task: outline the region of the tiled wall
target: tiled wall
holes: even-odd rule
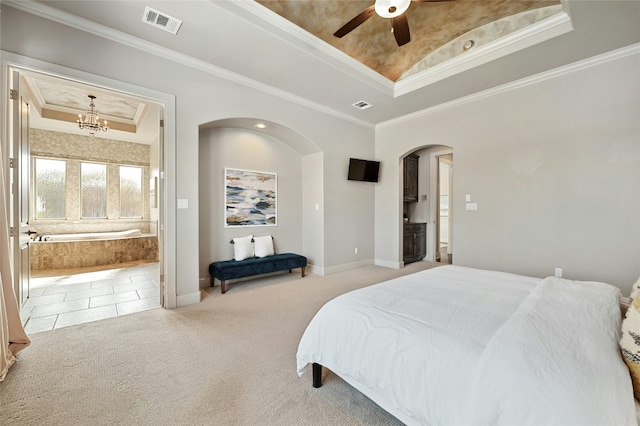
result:
[[[143,194],[149,194],[150,184],[150,145],[125,142],[104,138],[35,129],[30,129],[30,149],[32,158],[39,157],[67,160],[66,218],[62,220],[35,220],[32,207],[30,213],[30,224],[37,230],[38,234],[47,233],[57,234],[64,233],[119,231],[123,230],[139,229],[144,233],[155,233],[157,228],[150,220],[150,196],[143,197],[143,217],[139,219],[119,219],[119,186],[118,169],[119,165],[138,166],[143,168]],[[108,192],[107,219],[81,219],[80,180],[80,164],[83,160],[107,164],[107,180]],[[35,201],[32,194],[31,205],[33,206]],[[34,166],[32,161],[32,184]],[[35,194],[33,186],[30,193]]]
[[[43,241],[30,243],[31,271],[56,269],[77,268],[118,264],[127,262],[143,260],[158,261],[158,238],[154,236],[150,237],[139,237],[106,240],[63,242]]]

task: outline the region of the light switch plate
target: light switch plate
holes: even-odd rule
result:
[[[180,209],[188,209],[188,199],[178,199],[177,202],[177,208]]]
[[[474,211],[478,210],[478,204],[476,203],[466,203],[466,210],[470,211]]]

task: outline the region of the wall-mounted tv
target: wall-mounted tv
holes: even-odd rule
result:
[[[348,172],[348,180],[372,182],[378,182],[379,169],[380,163],[379,161],[364,160],[360,159],[350,158]]]

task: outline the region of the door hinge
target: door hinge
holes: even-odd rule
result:
[[[17,100],[19,94],[17,90],[11,89],[10,92],[10,99],[13,100]]]
[[[160,275],[160,282],[163,283],[164,283],[164,274],[162,275]]]
[[[160,127],[163,128],[164,128],[164,120],[160,120]]]
[[[14,168],[15,167],[15,163],[14,158],[9,158],[9,166],[10,168]]]
[[[15,235],[15,227],[9,227],[9,237],[14,237]]]

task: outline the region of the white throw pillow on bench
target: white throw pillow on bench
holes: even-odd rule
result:
[[[254,257],[254,246],[252,242],[253,237],[254,236],[250,235],[246,237],[232,238],[234,250],[234,260],[238,261]]]
[[[274,249],[272,236],[268,235],[269,236],[254,237],[254,242],[255,256],[260,258],[270,256],[275,254]]]

